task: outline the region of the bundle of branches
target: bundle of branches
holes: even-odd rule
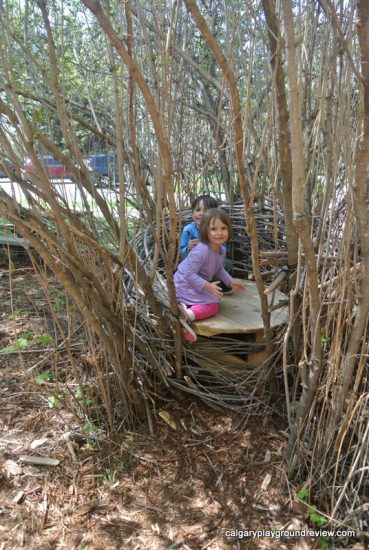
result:
[[[323,237],[318,258],[323,258],[319,272],[319,288],[321,305],[320,318],[320,341],[322,356],[315,395],[305,418],[299,417],[299,405],[303,392],[309,390],[308,364],[306,360],[309,350],[307,333],[310,320],[310,311],[307,300],[307,288],[302,288],[303,302],[302,306],[303,338],[298,373],[292,368],[294,382],[291,398],[296,416],[301,422],[301,435],[294,451],[299,458],[297,465],[298,478],[302,481],[311,501],[324,509],[337,525],[354,528],[358,534],[368,532],[368,517],[369,421],[369,384],[368,380],[369,350],[368,318],[363,307],[362,285],[366,281],[365,262],[355,236],[356,228],[353,222],[353,205],[346,200],[343,222],[341,215],[337,217],[337,211],[342,212],[342,206],[329,212],[330,221]],[[328,260],[333,254],[336,260]]]
[[[248,366],[244,359],[248,354],[258,352],[264,349],[264,344],[255,341],[253,335],[220,335],[211,337],[199,337],[195,345],[184,344],[183,348],[184,378],[180,380],[172,377],[167,380],[170,384],[187,392],[198,396],[210,405],[217,407],[224,407],[240,411],[255,411],[267,406],[267,382],[271,371],[270,361],[255,369]],[[233,228],[233,237],[229,247],[229,255],[233,262],[235,276],[242,278],[252,277],[252,262],[250,241],[246,233],[246,221],[242,204],[226,205],[221,206],[229,213]],[[159,260],[156,253],[155,239],[150,226],[134,237],[132,245],[139,256],[147,273],[154,274],[153,286],[156,296],[168,314],[170,315],[164,262]],[[284,249],[285,244],[283,215],[268,197],[263,208],[255,205],[255,216],[259,241],[263,249],[274,248]],[[178,233],[182,226],[191,221],[191,211],[183,211],[178,229]],[[126,286],[126,295],[135,300],[136,292],[133,279]],[[168,371],[171,365],[162,357]],[[279,335],[275,337],[275,344],[281,339]],[[165,251],[166,242],[161,243]],[[270,271],[266,271],[266,276],[270,276]]]

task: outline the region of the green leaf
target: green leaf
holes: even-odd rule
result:
[[[39,373],[35,376],[35,380],[36,384],[41,385],[46,381],[52,380],[52,375],[50,371],[46,371]]]
[[[115,482],[116,478],[116,470],[114,470],[111,468],[107,468],[104,473],[104,476],[106,480],[112,483]]]
[[[36,124],[41,124],[43,119],[44,110],[41,107],[40,109],[33,111],[32,116],[35,123]]]
[[[83,425],[83,431],[88,434],[90,434],[97,431],[98,427],[93,423],[92,422],[88,422]]]
[[[51,344],[52,344],[54,340],[53,339],[52,337],[46,334],[38,336],[34,339],[35,343],[44,345]]]
[[[59,397],[57,396],[50,396],[48,399],[49,408],[52,409],[56,409],[59,403]]]
[[[27,337],[19,337],[17,341],[17,347],[21,350],[25,349],[28,347],[29,341]]]
[[[22,310],[17,308],[12,313],[7,316],[7,318],[12,320],[16,319],[21,316],[23,315],[23,314]]]
[[[8,354],[14,351],[14,347],[10,346],[3,348],[0,350],[0,354]]]
[[[62,309],[65,305],[66,302],[65,297],[65,293],[63,290],[59,290],[56,292],[56,296],[54,302],[54,308],[57,310]]]
[[[75,388],[75,392],[74,394],[77,399],[78,399],[82,398],[83,394],[82,389],[80,386],[77,386],[76,390]]]
[[[309,498],[309,493],[308,489],[302,489],[296,493],[297,498],[300,500],[304,502],[307,502],[308,496]]]
[[[316,525],[318,527],[322,527],[327,523],[327,519],[317,511],[316,506],[310,506],[309,509],[309,517],[310,521]]]
[[[329,537],[321,537],[319,541],[320,548],[330,548],[331,546],[331,544],[328,538]]]
[[[318,513],[314,513],[310,515],[310,520],[318,527],[323,527],[327,522],[326,518]]]

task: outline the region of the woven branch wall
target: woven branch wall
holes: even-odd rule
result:
[[[184,378],[180,380],[175,379],[173,365],[165,352],[161,349],[160,366],[163,374],[170,375],[166,378],[170,384],[184,391],[198,396],[212,407],[225,407],[240,411],[254,411],[267,407],[267,394],[269,387],[270,361],[257,368],[248,368],[243,360],[248,354],[264,350],[263,343],[256,342],[252,334],[239,334],[237,335],[219,335],[211,337],[199,337],[195,344],[184,343],[183,356]],[[221,205],[230,216],[233,227],[233,238],[229,245],[229,257],[234,261],[234,277],[247,278],[253,275],[250,240],[246,233],[246,223],[243,204]],[[163,315],[170,319],[170,314],[165,276],[164,262],[160,259],[155,267],[155,242],[151,228],[149,226],[134,238],[133,244],[147,273],[155,273],[153,284],[156,295],[163,307]],[[266,199],[263,208],[255,207],[255,217],[260,250],[285,250],[286,246],[283,217],[280,211],[274,207],[271,199]],[[191,211],[183,211],[178,231],[178,237],[183,226],[192,221]],[[275,272],[263,267],[262,272],[267,282]],[[132,298],[134,289],[132,284],[126,287]],[[155,345],[155,339],[151,339],[150,344],[151,350]],[[280,331],[275,336],[276,343],[280,338]],[[274,354],[278,355],[278,345]],[[161,245],[166,249],[166,242]],[[158,350],[153,350],[156,357]],[[146,321],[150,320],[147,314]]]

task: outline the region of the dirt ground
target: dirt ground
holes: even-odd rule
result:
[[[309,539],[277,539],[261,535],[256,539],[244,537],[244,531],[302,529],[307,527],[306,518],[293,501],[293,489],[287,481],[283,455],[287,437],[280,420],[267,415],[243,419],[228,412],[220,413],[209,409],[201,402],[188,397],[179,402],[168,396],[164,409],[176,423],[175,430],[157,413],[154,418],[154,435],[150,436],[146,425],[138,426],[135,432],[123,433],[114,439],[102,434],[92,443],[84,435],[76,418],[59,404],[55,407],[35,378],[49,366],[46,359],[38,369],[41,360],[50,355],[50,347],[34,335],[52,334],[53,324],[47,299],[31,266],[12,267],[11,272],[4,264],[0,269],[0,367],[1,378],[0,397],[0,550],[21,549],[122,549],[211,550],[249,548],[316,548],[320,544]],[[25,455],[57,460],[55,465],[28,464]],[[60,289],[49,276],[50,295],[57,296]],[[11,351],[15,342],[21,338],[31,340],[20,349]]]

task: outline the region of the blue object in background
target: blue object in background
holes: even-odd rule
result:
[[[117,159],[116,155],[100,154],[95,154],[89,156],[86,163],[87,167],[90,171],[99,184],[107,183],[117,183],[119,178],[118,177],[118,172]]]

